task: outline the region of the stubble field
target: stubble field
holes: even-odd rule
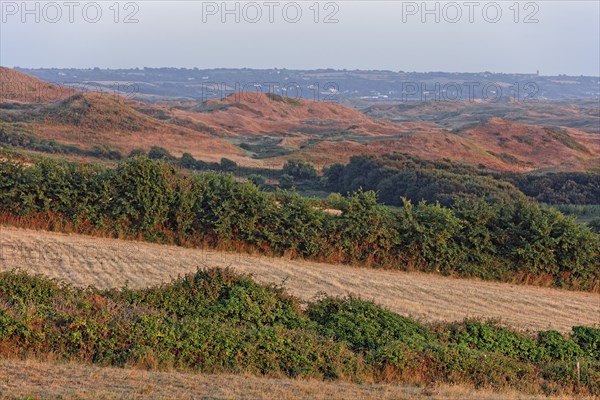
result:
[[[258,282],[282,284],[293,294],[307,301],[324,292],[329,295],[356,295],[375,302],[395,312],[427,321],[456,321],[467,317],[498,318],[505,324],[521,330],[555,329],[566,332],[574,325],[597,326],[600,322],[600,295],[592,293],[446,277],[430,274],[361,268],[343,265],[334,265],[281,258],[274,258],[204,249],[191,249],[147,243],[20,229],[2,226],[0,230],[0,270],[20,268],[33,273],[39,273],[80,286],[94,285],[99,288],[119,287],[126,284],[132,287],[143,287],[158,284],[203,267],[231,267],[239,272],[252,274]]]

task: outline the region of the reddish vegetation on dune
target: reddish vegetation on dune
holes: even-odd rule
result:
[[[26,131],[44,139],[52,139],[61,143],[77,145],[84,149],[103,145],[126,154],[133,149],[140,148],[147,150],[152,146],[160,146],[166,148],[175,155],[180,155],[184,152],[189,152],[196,157],[210,161],[219,161],[223,156],[239,160],[241,151],[229,143],[196,130],[171,124],[145,114],[137,110],[145,108],[143,104],[114,95],[96,92],[92,93],[85,93],[69,88],[47,83],[30,76],[11,69],[0,67],[0,102],[30,104],[34,107],[21,112],[21,116],[26,122]]]
[[[220,100],[213,100],[206,103],[204,107],[199,109],[189,108],[185,110],[177,109],[172,109],[173,114],[181,118],[187,118],[193,121],[202,123],[219,135],[228,136],[244,136],[271,133],[315,134],[336,131],[346,131],[350,134],[373,136],[398,134],[418,127],[413,126],[407,127],[381,120],[375,120],[354,109],[333,103],[319,102],[259,93],[237,93]]]
[[[304,159],[321,166],[337,162],[347,162],[352,155],[401,152],[432,160],[445,158],[483,165],[500,170],[524,171],[542,168],[555,168],[569,170],[584,170],[595,164],[600,155],[598,135],[590,134],[571,128],[551,128],[508,121],[497,118],[487,119],[473,127],[455,133],[431,122],[420,121],[396,123],[373,119],[354,109],[341,105],[253,93],[238,93],[218,101],[210,101],[200,111],[189,107],[185,110],[172,110],[181,118],[188,118],[204,126],[216,135],[244,137],[279,133],[283,139],[279,145],[294,150],[292,155],[278,157],[272,161],[283,163],[291,157]],[[432,104],[428,109],[443,112],[458,111],[463,105]],[[410,116],[421,107],[406,111]]]
[[[467,140],[485,145],[485,151],[503,161],[508,169],[514,169],[515,164],[520,169],[534,169],[562,166],[568,169],[575,170],[584,169],[589,163],[600,160],[600,135],[587,133],[571,128],[547,127],[508,121],[498,118],[490,118],[490,119],[461,132],[461,136]]]
[[[259,93],[237,93],[220,100],[213,100],[203,103],[181,102],[146,104],[108,94],[74,92],[0,66],[1,102],[30,103],[23,112],[28,131],[38,136],[87,148],[105,145],[124,154],[136,148],[148,149],[159,145],[178,157],[185,151],[204,161],[218,161],[225,156],[243,165],[264,166],[283,165],[289,158],[302,158],[320,167],[336,162],[347,162],[352,155],[404,153],[431,160],[446,158],[506,171],[527,171],[536,169],[585,170],[598,165],[600,160],[600,135],[562,126],[550,127],[485,116],[499,109],[506,115],[517,114],[532,118],[541,110],[563,121],[570,121],[585,108],[551,105],[527,110],[517,103],[501,105],[450,103],[383,105],[370,108],[364,114],[353,108],[331,103],[312,101]],[[265,139],[270,141],[267,158],[254,159],[252,154],[230,143],[251,142],[260,147]],[[479,121],[451,131],[437,120],[437,116],[455,121]],[[396,119],[396,123],[368,116]],[[46,94],[53,92],[59,94],[48,100]],[[586,127],[592,126],[593,118],[588,118]]]
[[[446,130],[437,130],[402,135],[393,139],[373,140],[363,144],[351,141],[341,141],[333,142],[323,141],[299,151],[298,155],[320,166],[336,162],[346,163],[352,155],[373,154],[381,155],[395,152],[409,154],[423,159],[432,160],[446,159],[459,160],[476,165],[480,164],[498,170],[523,172],[543,168],[550,168],[562,170],[586,170],[600,163],[600,135],[590,134],[569,128],[550,128],[507,121],[495,118],[481,123],[476,126],[457,133]]]
[[[32,76],[4,67],[0,66],[0,103],[7,102],[34,103],[42,103],[55,101],[64,99],[76,93],[77,92],[73,89],[57,85],[40,80]]]
[[[32,123],[33,132],[42,137],[68,143],[80,144],[83,148],[95,145],[105,145],[126,153],[138,147],[147,150],[152,146],[162,146],[177,156],[187,151],[198,158],[217,162],[222,157],[237,158],[241,152],[234,146],[224,141],[195,130],[161,121],[136,110],[137,103],[108,95],[94,94],[77,94],[53,105]]]

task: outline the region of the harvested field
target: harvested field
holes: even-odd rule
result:
[[[215,375],[173,372],[163,372],[91,366],[72,363],[60,363],[52,361],[20,360],[0,360],[0,398],[17,399],[147,399],[173,400],[178,399],[242,399],[271,400],[276,399],[299,400],[309,399],[398,400],[419,399],[440,400],[444,399],[515,400],[566,400],[566,397],[529,396],[510,391],[498,392],[471,389],[467,387],[442,385],[435,387],[418,387],[406,385],[362,384],[256,377],[245,375],[233,375],[223,374]],[[582,400],[590,398],[581,396]]]
[[[322,292],[332,295],[353,294],[372,300],[395,312],[429,321],[454,321],[468,317],[499,318],[506,324],[519,329],[554,329],[568,332],[573,325],[598,325],[600,321],[600,294],[473,280],[457,279],[430,274],[360,268],[343,265],[334,265],[281,258],[272,258],[212,250],[192,249],[154,244],[20,229],[2,226],[0,230],[0,270],[19,268],[35,273],[40,273],[80,286],[93,285],[100,288],[117,287],[127,284],[132,287],[142,287],[166,282],[179,275],[207,266],[231,267],[239,272],[252,274],[260,282],[282,284],[293,294],[307,300]]]

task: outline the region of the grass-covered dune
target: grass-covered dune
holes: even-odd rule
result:
[[[458,383],[497,390],[512,389],[530,393],[600,395],[600,328],[575,326],[568,336],[554,331],[519,333],[487,321],[468,320],[450,324],[427,324],[392,313],[370,302],[353,297],[345,298],[322,297],[306,304],[287,294],[283,288],[256,284],[249,276],[237,275],[227,269],[201,270],[160,286],[134,290],[127,288],[104,290],[75,288],[57,281],[19,271],[0,273],[0,357],[44,357],[109,366],[129,366],[153,369],[172,369],[211,373],[246,373],[271,376],[299,377],[360,382]]]

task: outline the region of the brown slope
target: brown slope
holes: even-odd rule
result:
[[[199,106],[172,109],[174,116],[203,124],[213,130],[216,134],[224,136],[243,136],[258,135],[268,133],[288,133],[301,136],[328,132],[345,131],[354,135],[374,136],[383,135],[393,135],[411,130],[421,128],[416,125],[402,125],[373,119],[354,109],[333,103],[319,102],[258,93],[237,93],[220,100],[210,101]]]
[[[514,101],[506,102],[448,101],[410,102],[370,105],[362,111],[370,117],[398,122],[411,121],[428,121],[447,128],[462,128],[466,125],[483,121],[494,117],[527,124],[560,127],[569,127],[589,133],[600,133],[600,104],[597,99],[567,99],[563,100],[541,100],[534,102]]]
[[[184,152],[188,152],[198,158],[217,162],[222,157],[236,158],[241,153],[238,149],[226,142],[189,128],[172,125],[135,110],[136,102],[128,101],[109,95],[95,93],[93,94],[77,94],[62,101],[50,104],[33,112],[31,126],[34,133],[41,137],[67,143],[77,144],[85,148],[97,145],[103,145],[119,150],[125,154],[134,149],[139,148],[147,150],[152,146],[162,146],[178,157]]]
[[[27,103],[42,103],[61,100],[73,95],[76,91],[73,89],[57,85],[40,80],[32,76],[4,67],[0,66],[0,103],[10,102]]]
[[[124,154],[136,148],[148,149],[155,145],[163,147],[178,156],[185,152],[191,153],[194,157],[216,162],[222,157],[236,159],[240,158],[240,150],[227,142],[190,128],[170,124],[136,110],[144,108],[142,104],[117,96],[101,93],[85,93],[49,83],[11,69],[0,67],[0,102],[15,103],[10,107],[0,110],[0,123],[11,132],[31,134],[46,139],[52,139],[64,144],[73,144],[85,149],[95,146],[103,146],[119,151]]]
[[[336,141],[322,141],[299,151],[293,157],[305,159],[320,167],[323,167],[332,163],[347,163],[352,156],[373,154],[380,155],[395,153],[409,154],[427,160],[433,160],[446,159],[463,161],[474,165],[483,164],[490,168],[501,170],[512,170],[514,166],[508,165],[501,160],[485,151],[478,143],[470,141],[448,131],[438,131],[410,133],[392,139],[372,140],[366,144],[348,140]]]
[[[424,159],[433,160],[446,159],[462,161],[475,165],[481,165],[498,170],[522,172],[541,169],[584,171],[600,164],[600,135],[586,133],[570,128],[551,128],[534,125],[530,125],[493,118],[458,132],[437,129],[427,132],[406,133],[393,139],[374,139],[366,143],[360,143],[353,141],[322,141],[302,149],[293,156],[306,159],[321,167],[334,162],[347,163],[352,155],[376,154],[381,155],[395,152],[408,154]]]
[[[479,144],[482,149],[500,159],[508,166],[514,166],[518,169],[522,167],[529,169],[553,168],[575,170],[584,170],[600,158],[600,135],[587,133],[571,128],[549,127],[520,123],[497,118],[492,118],[460,132],[460,136],[468,140]]]
[[[250,137],[263,134],[278,135],[283,138],[280,146],[292,150],[291,154],[277,157],[274,162],[282,163],[291,158],[302,158],[321,166],[337,162],[347,162],[352,155],[402,152],[426,159],[439,159],[446,158],[502,170],[525,171],[543,168],[551,168],[565,170],[585,170],[596,164],[600,155],[598,148],[600,136],[587,133],[571,128],[550,128],[483,116],[493,111],[479,104],[475,107],[457,103],[403,106],[405,119],[398,123],[374,119],[354,109],[336,104],[293,99],[277,96],[252,93],[242,93],[229,96],[219,101],[211,101],[199,107],[189,106],[172,110],[179,120],[188,118],[218,136]],[[452,115],[454,119],[460,119],[461,109],[473,107],[473,113],[464,115],[465,120],[472,121],[483,117],[483,122],[468,125],[455,134],[433,121],[421,120],[419,113]],[[507,114],[521,112],[519,104],[502,106]]]

